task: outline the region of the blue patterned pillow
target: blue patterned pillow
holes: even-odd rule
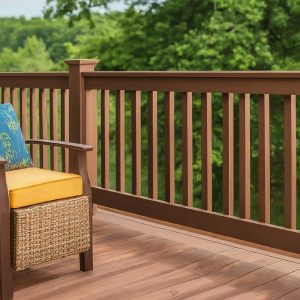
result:
[[[6,168],[7,171],[17,169],[24,168],[32,166],[32,160],[28,151],[25,144],[21,129],[14,110],[11,104],[0,104],[0,156],[8,161]]]

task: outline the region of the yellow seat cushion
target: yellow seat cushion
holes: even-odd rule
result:
[[[59,172],[37,168],[25,168],[6,172],[6,176],[10,199],[10,208],[18,208],[36,204],[56,200],[82,195],[83,191],[82,184],[82,179],[80,175]]]

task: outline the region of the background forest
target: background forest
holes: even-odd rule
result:
[[[45,5],[44,18],[0,18],[0,71],[36,71],[65,70],[64,60],[68,58],[98,58],[102,61],[97,68],[103,70],[296,70],[300,70],[300,0],[161,0],[127,1],[122,11],[109,11],[109,0],[49,0]],[[283,224],[283,98],[275,95],[271,100],[271,175],[272,223]],[[215,211],[221,211],[222,187],[222,108],[220,95],[214,95],[213,104],[213,195]],[[252,216],[254,220],[258,218],[257,192],[258,174],[257,98],[254,94],[251,105],[251,178]],[[199,206],[201,202],[201,124],[200,120],[201,106],[199,95],[195,95],[193,116],[194,132],[194,191],[195,205]],[[177,201],[181,202],[181,161],[180,148],[181,126],[180,101],[178,98],[176,109],[176,195]],[[146,126],[147,110],[147,101],[146,96],[143,100],[143,194],[147,195],[147,130]],[[236,213],[238,213],[238,120],[238,100],[235,104],[235,190]],[[164,164],[163,156],[164,145],[162,141],[159,145],[160,199],[164,197],[164,184],[163,180]],[[163,128],[164,112],[161,98],[159,106],[159,137],[164,135]],[[127,140],[130,141],[130,109],[128,113],[126,127]],[[114,150],[114,117],[111,117],[111,129],[112,153]],[[130,178],[130,151],[127,151],[127,174]],[[300,124],[297,123],[297,138],[300,132]],[[114,115],[113,100],[110,113]],[[114,187],[114,173],[110,179]],[[95,7],[100,9],[101,13],[95,11]],[[127,188],[130,192],[130,179]],[[299,161],[299,150],[297,156]]]

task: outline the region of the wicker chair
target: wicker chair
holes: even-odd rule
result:
[[[36,145],[67,148],[71,150],[70,157],[75,157],[70,167],[72,173],[77,174],[82,178],[83,190],[82,195],[65,199],[59,199],[18,208],[10,208],[10,193],[7,182],[7,174],[5,171],[6,160],[0,158],[0,218],[1,222],[0,233],[0,278],[1,288],[0,299],[7,300],[13,298],[13,271],[22,270],[31,266],[51,260],[60,258],[69,255],[79,253],[81,271],[88,271],[93,269],[92,243],[92,207],[91,190],[87,170],[87,152],[93,149],[91,146],[65,142],[45,140],[27,140],[26,143],[31,145],[36,144]]]

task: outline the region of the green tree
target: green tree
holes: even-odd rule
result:
[[[29,71],[34,72],[51,70],[53,63],[50,58],[49,54],[46,50],[45,44],[34,36],[27,38],[25,42],[23,47],[21,47],[15,52],[8,48],[4,48],[0,54],[0,71]]]
[[[4,47],[17,51],[19,47],[23,47],[25,42],[28,37],[35,36],[44,43],[52,61],[56,64],[56,68],[64,68],[63,60],[69,56],[65,45],[67,43],[75,43],[76,38],[85,28],[89,28],[89,22],[85,20],[78,21],[73,27],[68,26],[68,21],[62,18],[58,19],[44,19],[38,18],[26,19],[23,17],[19,18],[0,18],[0,52]]]
[[[25,41],[33,35],[45,45],[40,56],[47,62],[47,51],[53,64],[44,64],[43,68],[54,69],[64,69],[63,60],[70,57],[99,58],[101,70],[233,70],[300,69],[300,35],[298,31],[300,21],[300,0],[201,0],[127,0],[128,7],[122,12],[112,12],[107,9],[97,14],[94,8],[107,8],[115,0],[48,0],[45,12],[48,19],[0,18],[0,69],[5,70],[19,70],[21,65],[31,70],[35,67],[30,63],[24,63],[33,52],[33,47],[25,46]],[[271,103],[271,159],[272,165],[271,186],[272,206],[274,210],[272,214],[272,222],[279,224],[283,221],[278,216],[282,213],[283,185],[283,97],[273,96]],[[213,168],[214,184],[213,188],[214,210],[220,210],[222,195],[222,110],[220,94],[215,94],[213,100]],[[195,178],[194,191],[196,205],[200,205],[201,181],[201,124],[199,116],[201,112],[201,103],[199,94],[195,94],[193,103],[194,115],[194,174]],[[251,135],[252,193],[253,217],[257,218],[258,143],[257,124],[257,96],[253,95],[251,103]],[[180,154],[181,126],[181,96],[178,92],[176,96],[176,153]],[[235,117],[236,201],[238,204],[238,139],[238,100],[235,100]],[[178,202],[181,198],[181,157],[176,155],[176,193]],[[164,114],[161,94],[158,114],[159,130],[159,138],[164,136],[163,128]],[[163,179],[164,147],[163,138],[159,144],[159,178]],[[143,122],[143,161],[147,161],[147,129]],[[143,120],[146,120],[147,108],[147,97],[143,94],[142,105]],[[127,140],[130,140],[130,114],[128,106],[128,112],[126,125]],[[114,118],[112,117],[111,136],[114,136]],[[147,174],[146,164],[143,164],[143,174]],[[160,191],[163,191],[163,180],[160,180]],[[112,104],[111,111],[113,117],[115,108]],[[142,192],[147,194],[147,187]]]
[[[86,1],[78,0],[67,0],[69,1],[61,0],[47,0],[47,5],[44,13],[46,17],[63,17],[68,16],[71,24],[75,21],[84,18],[91,20],[91,9],[98,7],[103,7],[107,8],[107,5],[112,2],[118,2],[118,0],[90,0]]]
[[[12,71],[16,71],[18,70],[20,66],[19,65],[20,63],[18,55],[9,48],[4,48],[0,54],[0,71],[5,71],[9,72]]]
[[[105,6],[112,1],[78,1],[50,0],[52,16],[68,16],[72,22],[85,17],[94,24],[93,30],[86,29],[77,36],[75,43],[68,45],[68,51],[73,56],[91,58],[99,57],[101,61],[101,69],[114,70],[246,70],[279,69],[296,69],[300,67],[300,36],[298,31],[300,19],[300,0],[238,0],[197,0],[127,1],[129,7],[122,13],[107,13],[103,15],[93,14],[91,8]],[[271,136],[272,188],[271,192],[273,209],[272,222],[278,224],[282,223],[282,217],[283,179],[283,99],[277,96],[271,100]],[[222,108],[220,95],[214,95],[213,106],[213,169],[214,183],[213,190],[215,211],[221,210],[222,187]],[[258,166],[257,146],[258,142],[257,125],[257,97],[253,96],[251,110],[252,197],[253,218],[257,218],[258,214],[257,196]],[[195,199],[200,199],[201,187],[201,148],[201,125],[199,117],[201,106],[199,95],[195,95],[194,108],[194,170],[195,180],[194,191]],[[178,201],[181,197],[181,156],[176,156],[176,182]],[[175,118],[176,128],[176,153],[180,153],[181,127],[181,117],[178,113]],[[235,104],[235,157],[238,157],[238,100]],[[163,136],[163,121],[164,115],[163,106],[159,105],[159,136]],[[238,159],[236,159],[235,169],[236,179],[236,201],[238,204]],[[159,143],[159,165],[163,166],[163,143]],[[142,102],[142,112],[147,111],[147,101],[145,97]],[[181,102],[177,94],[176,111],[180,111]],[[161,167],[159,177],[163,176]],[[148,154],[144,154],[144,162]],[[196,205],[201,204],[197,200]]]

